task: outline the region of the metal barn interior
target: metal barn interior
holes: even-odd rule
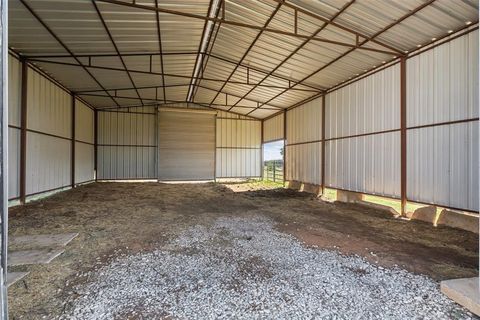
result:
[[[8,162],[4,162],[3,177],[7,195],[3,204],[21,205],[39,196],[97,181],[135,180],[174,181],[220,181],[224,179],[261,178],[263,173],[263,143],[285,140],[284,162],[286,183],[321,195],[326,188],[395,199],[401,202],[401,215],[405,216],[407,203],[427,204],[467,214],[479,220],[479,160],[478,1],[430,0],[389,1],[337,0],[181,0],[12,0],[2,1],[4,42],[3,55],[5,99],[3,139],[8,150]],[[3,217],[3,283],[6,278],[7,216]]]

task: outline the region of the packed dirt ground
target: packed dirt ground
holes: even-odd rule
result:
[[[210,227],[219,218],[244,218],[263,216],[274,221],[278,231],[292,235],[300,240],[308,247],[334,250],[346,255],[358,255],[373,263],[386,267],[398,266],[414,273],[426,275],[437,281],[443,279],[474,276],[478,274],[478,235],[460,230],[443,227],[434,227],[425,223],[395,219],[388,213],[363,206],[324,202],[309,194],[281,188],[273,189],[260,183],[227,184],[92,183],[22,206],[11,208],[9,215],[9,236],[35,234],[78,232],[78,236],[66,248],[65,252],[49,264],[14,267],[13,271],[31,271],[26,278],[9,288],[9,310],[11,319],[36,319],[61,317],[71,302],[72,291],[75,284],[89,279],[78,279],[77,275],[94,269],[96,265],[112,261],[120,252],[125,255],[151,251],[190,228],[196,226]]]

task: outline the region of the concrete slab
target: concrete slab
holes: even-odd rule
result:
[[[480,316],[480,303],[479,284],[479,280],[478,276],[473,278],[467,278],[448,280],[441,282],[441,291],[452,300],[466,308],[478,316]]]
[[[479,219],[478,215],[444,209],[440,214],[437,221],[437,225],[439,226],[443,225],[456,228],[461,229],[479,234]]]
[[[18,281],[22,279],[27,275],[30,273],[28,272],[8,272],[7,275],[7,287],[9,287]]]
[[[418,220],[433,224],[435,224],[435,223],[437,219],[437,208],[434,206],[424,206],[426,207],[421,207],[414,210],[414,212],[409,212],[407,213],[407,217],[413,220]]]
[[[78,236],[78,233],[66,233],[64,234],[53,234],[33,235],[17,236],[13,236],[9,238],[9,245],[16,247],[32,248],[47,247],[58,247],[65,246],[77,236]]]
[[[8,266],[26,265],[35,264],[47,264],[64,252],[64,249],[45,249],[41,250],[26,250],[9,252],[8,259]]]

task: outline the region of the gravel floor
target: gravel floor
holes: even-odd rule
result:
[[[254,218],[218,218],[213,226],[197,226],[187,230],[167,244],[152,252],[129,255],[118,253],[115,259],[107,263],[99,263],[96,269],[78,276],[83,281],[71,288],[62,319],[301,319],[471,319],[472,315],[443,296],[439,290],[439,284],[424,276],[415,275],[400,269],[386,269],[370,264],[358,256],[348,257],[335,252],[306,247],[292,237],[277,231],[271,221],[261,216]]]

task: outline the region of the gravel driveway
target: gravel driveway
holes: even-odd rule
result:
[[[357,256],[345,256],[336,252],[307,247],[291,236],[277,231],[273,221],[260,215],[250,218],[219,217],[211,226],[198,225],[190,228],[155,250],[129,255],[119,252],[113,260],[103,263],[99,262],[94,270],[78,275],[78,279],[86,279],[71,288],[62,319],[308,319],[471,319],[472,315],[442,295],[438,283],[425,276],[415,275],[399,268],[387,269],[372,264]]]

